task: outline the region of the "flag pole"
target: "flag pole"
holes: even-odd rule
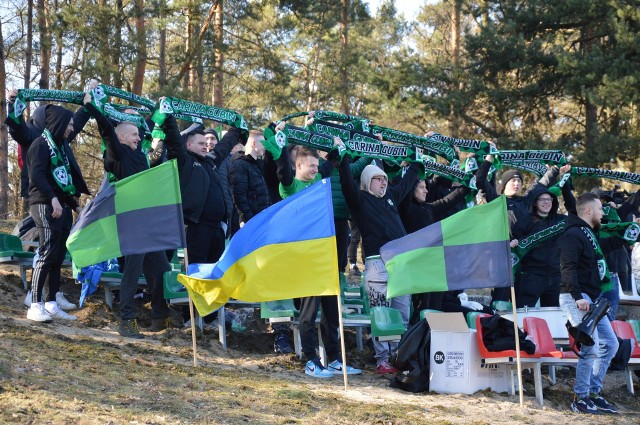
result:
[[[347,375],[346,366],[347,365],[346,358],[346,354],[344,334],[342,311],[341,294],[340,296],[341,288],[337,296],[338,311],[339,325],[341,346],[341,350],[343,370],[343,375],[344,389],[346,392],[348,383],[347,379]]]
[[[519,335],[519,330],[516,309],[515,291],[514,286],[511,286],[511,297],[513,318],[514,330],[515,337],[516,357],[518,379],[519,393],[519,398],[520,406],[524,408],[523,401],[523,395],[522,372],[522,368],[520,352]]]
[[[189,293],[188,297],[189,303],[189,307],[191,326],[192,343],[193,359],[193,366],[197,368],[197,352],[196,339],[195,322],[194,307],[192,299]],[[188,255],[187,248],[183,247],[184,254],[185,272],[188,268],[189,263],[188,260]]]

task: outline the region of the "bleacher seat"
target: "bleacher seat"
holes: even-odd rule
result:
[[[22,242],[18,236],[8,234],[0,233],[0,264],[5,265],[18,267],[20,271],[20,276],[25,290],[28,289],[28,284],[26,276],[27,269],[32,268],[35,253],[23,250]]]
[[[512,303],[508,301],[493,301],[491,307],[495,310],[499,312],[504,311],[512,311]]]
[[[406,332],[406,328],[403,322],[401,314],[399,310],[393,308],[382,306],[378,306],[370,308],[371,332],[371,336],[380,341],[393,341],[400,340],[400,337]]]

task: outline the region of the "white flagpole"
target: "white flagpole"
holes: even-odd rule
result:
[[[193,359],[193,366],[197,368],[197,352],[196,339],[195,322],[194,307],[193,302],[189,294],[188,296],[191,326],[192,343]],[[184,254],[185,272],[188,268],[188,253],[186,247],[183,248]]]
[[[339,324],[341,347],[342,361],[343,369],[343,373],[344,389],[346,392],[348,384],[346,368],[347,367],[346,350],[345,346],[344,333],[342,311],[341,296],[339,293],[337,296],[338,312]]]
[[[519,335],[519,330],[516,310],[516,306],[515,293],[514,286],[511,286],[511,297],[513,318],[514,330],[515,335],[516,357],[517,369],[519,388],[519,398],[520,406],[524,408],[523,401],[522,369],[520,352]]]

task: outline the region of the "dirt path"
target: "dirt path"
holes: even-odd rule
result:
[[[485,391],[470,395],[428,393],[416,395],[389,388],[388,378],[375,375],[371,351],[356,352],[353,333],[346,336],[349,362],[365,370],[363,376],[350,377],[348,390],[344,390],[342,380],[317,381],[306,377],[303,372],[303,364],[293,356],[274,356],[271,350],[272,338],[263,323],[256,319],[245,333],[229,333],[229,350],[223,350],[217,340],[217,334],[208,332],[198,338],[199,367],[192,367],[191,335],[189,330],[173,329],[156,334],[148,333],[143,341],[126,340],[116,333],[117,315],[105,308],[99,291],[78,314],[79,321],[41,325],[26,321],[23,303],[24,293],[16,273],[1,270],[0,278],[0,423],[104,424],[135,423],[161,424],[165,423],[338,424],[511,424],[515,423],[552,424],[575,423],[640,424],[640,400],[627,392],[621,371],[607,375],[605,390],[607,398],[618,406],[623,415],[594,418],[581,417],[569,411],[574,370],[563,370],[558,373],[558,383],[552,387],[545,378],[545,407],[538,406],[534,400],[531,375],[525,374],[525,407],[520,409],[517,397]],[[77,299],[80,288],[69,281],[62,287],[71,299]],[[148,311],[141,306],[141,323],[146,324]],[[174,321],[179,324],[180,318],[176,311]]]

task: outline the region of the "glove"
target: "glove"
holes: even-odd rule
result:
[[[479,303],[474,301],[461,300],[461,304],[463,307],[470,308],[470,309],[478,311],[478,310],[482,310],[483,308],[482,304]]]
[[[468,295],[466,293],[462,292],[463,293],[458,294],[458,296],[457,296],[461,302],[463,301],[467,301],[468,299]]]

